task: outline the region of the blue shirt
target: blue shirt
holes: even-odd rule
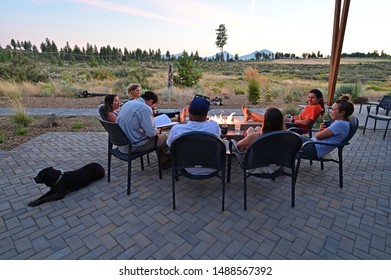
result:
[[[317,139],[315,135],[311,140],[321,142],[333,144],[338,144],[342,143],[349,133],[350,129],[350,123],[349,121],[339,120],[334,120],[328,128],[333,134],[332,136],[322,139]],[[315,146],[317,151],[317,155],[319,159],[320,158],[324,156],[336,148],[332,146],[322,145],[316,144]]]
[[[133,145],[135,146],[141,146],[145,144],[148,139],[158,134],[158,131],[156,127],[151,107],[146,104],[144,99],[140,97],[140,98],[126,102],[121,108],[116,121],[127,136],[132,142],[141,141]]]

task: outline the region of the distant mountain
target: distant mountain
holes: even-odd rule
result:
[[[268,56],[272,59],[274,58],[274,53],[268,50],[264,49],[263,50],[257,51],[255,51],[249,54],[245,55],[239,57],[239,60],[255,60],[256,58],[256,54],[259,53],[263,53]],[[233,55],[226,51],[223,52],[225,61],[228,53],[229,59],[234,59],[235,57],[235,55]],[[220,54],[221,53],[216,53],[215,55],[206,57],[204,58],[209,59],[215,59],[216,57],[216,54]]]
[[[268,50],[264,49],[263,49],[259,51],[255,51],[249,54],[245,55],[239,57],[239,60],[256,60],[256,55],[257,53],[261,54],[262,53],[268,56],[269,56],[270,59],[274,59],[274,53]],[[226,51],[223,52],[224,58],[224,60],[226,60],[228,54],[228,59],[235,59],[235,55],[233,55]],[[216,55],[220,55],[220,52],[215,53],[217,54],[211,56],[205,57],[202,59],[213,60],[216,58]],[[179,53],[177,54],[170,55],[175,57],[175,59],[176,59],[182,56],[182,53]],[[162,59],[166,59],[166,55],[164,53],[162,56]]]
[[[226,51],[223,51],[224,60],[226,60],[227,56],[228,53],[228,59],[232,59],[230,58],[234,59],[235,56],[231,54]],[[205,59],[215,59],[217,55],[219,55],[222,53],[218,52],[216,54],[211,56],[205,57]]]
[[[259,51],[255,51],[249,54],[245,55],[239,57],[240,60],[254,60],[256,59],[256,55],[257,53],[262,54],[262,53],[268,56],[272,59],[274,58],[274,54],[270,51],[265,49]]]

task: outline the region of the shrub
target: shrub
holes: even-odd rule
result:
[[[245,91],[244,90],[235,88],[234,90],[234,94],[237,95],[244,95],[245,93]]]
[[[249,100],[251,104],[257,104],[260,98],[261,82],[260,84],[259,76],[260,76],[256,69],[252,67],[247,67],[244,72],[245,80],[247,81],[248,91],[248,100]]]
[[[196,70],[195,63],[193,57],[189,56],[186,51],[184,51],[181,57],[179,57],[175,63],[176,71],[174,72],[176,72],[173,77],[173,81],[176,86],[192,87],[196,85],[201,78],[202,77],[202,73],[197,69]]]
[[[260,83],[255,80],[252,80],[248,81],[248,98],[251,104],[257,104],[260,98]]]
[[[2,131],[0,131],[0,144],[4,143],[5,141],[4,136]]]
[[[352,103],[353,102],[356,102],[361,95],[362,89],[361,85],[357,83],[355,84],[343,84],[338,87],[335,92],[334,97],[334,101],[336,101],[341,95],[346,94],[350,94]]]
[[[300,110],[301,109],[296,108],[294,105],[290,105],[288,106],[283,109],[282,108],[282,113],[285,115],[289,114],[293,116],[295,116],[299,114]]]
[[[25,127],[29,126],[32,122],[32,117],[28,115],[25,111],[17,111],[12,117],[13,122],[19,126]]]

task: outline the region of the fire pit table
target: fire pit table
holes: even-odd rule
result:
[[[243,133],[250,127],[262,126],[262,122],[255,121],[251,120],[246,120],[245,121],[244,116],[235,116],[234,113],[233,113],[228,116],[221,116],[223,115],[218,116],[214,115],[215,116],[208,116],[208,119],[214,120],[218,123],[220,127],[225,126],[227,127],[227,133],[221,135],[222,138],[239,140],[243,138]],[[238,123],[240,128],[241,129],[235,129],[235,125],[237,127]]]

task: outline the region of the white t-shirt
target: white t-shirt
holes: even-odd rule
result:
[[[212,120],[204,121],[200,122],[194,121],[189,121],[185,124],[176,125],[171,128],[170,132],[166,141],[167,145],[170,146],[174,140],[183,134],[189,132],[207,132],[215,135],[220,138],[221,132],[218,123]],[[186,171],[194,175],[207,175],[215,171],[214,169],[206,168],[198,167],[200,168],[186,168]]]
[[[209,121],[196,122],[198,121],[189,121],[185,124],[179,124],[172,127],[166,141],[167,145],[170,146],[174,140],[183,134],[189,132],[207,132],[215,135],[219,138],[221,132],[218,123],[212,120],[207,120]]]

